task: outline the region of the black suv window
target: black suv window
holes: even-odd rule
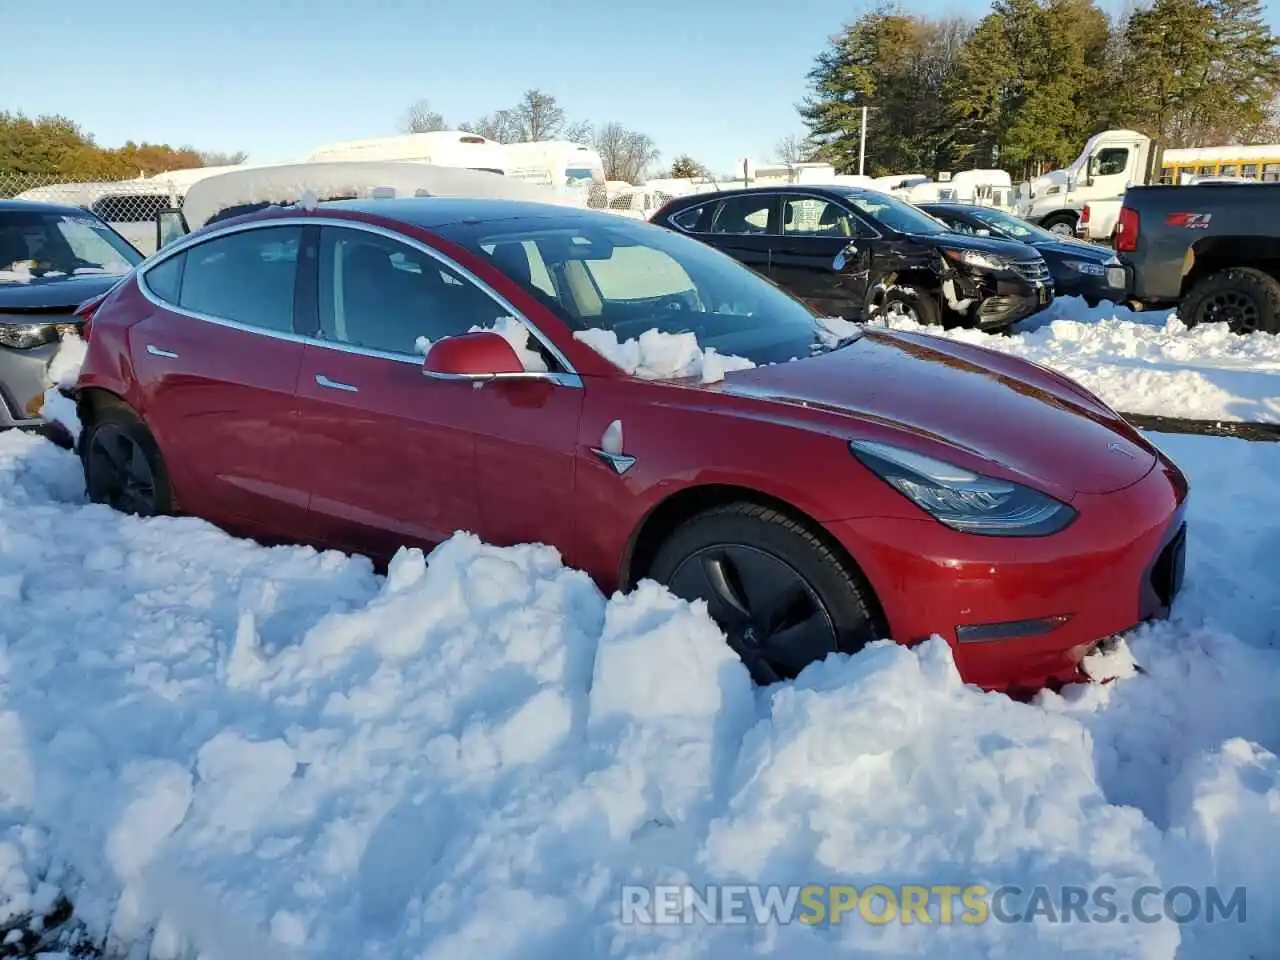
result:
[[[421,353],[419,337],[431,342],[467,332],[472,326],[489,327],[509,312],[478,286],[431,256],[405,244],[366,231],[326,227],[321,229],[318,267],[321,338],[377,351],[408,355]]]
[[[204,242],[187,250],[178,303],[183,309],[265,330],[292,333],[298,253],[302,229],[299,225],[248,229]]]
[[[749,235],[770,233],[774,214],[776,195],[761,193],[731,197],[721,200],[712,219],[710,233],[717,234]]]
[[[821,198],[797,196],[784,198],[783,211],[783,234],[789,236],[852,237],[868,235],[869,231],[858,219],[840,205]]]

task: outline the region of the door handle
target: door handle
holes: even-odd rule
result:
[[[165,358],[174,359],[180,357],[177,353],[159,348],[151,344],[147,344],[146,349],[148,353],[154,356]]]
[[[347,392],[358,392],[358,388],[354,385],[335,381],[322,374],[315,375],[315,381],[318,386],[331,389],[335,389]]]

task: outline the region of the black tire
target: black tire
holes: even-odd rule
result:
[[[1195,283],[1182,301],[1177,314],[1189,328],[1204,323],[1225,322],[1234,333],[1243,334],[1255,332],[1280,333],[1280,282],[1264,271],[1249,267],[1233,267],[1213,274]]]
[[[738,501],[708,510],[682,523],[660,547],[647,575],[688,600],[703,599],[757,683],[763,685],[796,676],[805,666],[834,652],[853,653],[879,637],[868,601],[872,593],[861,575],[804,525],[769,507]],[[739,597],[745,610],[723,602],[724,593],[716,594],[709,569],[733,574],[720,579],[731,587],[728,595]]]
[[[1078,215],[1072,212],[1062,212],[1045,217],[1040,225],[1043,229],[1066,236],[1075,237],[1078,220]]]
[[[105,504],[121,512],[141,516],[151,516],[177,513],[177,506],[162,455],[150,431],[131,409],[119,403],[100,405],[80,438],[79,452],[85,479],[86,493],[91,502]]]
[[[942,312],[938,301],[934,295],[926,291],[920,291],[913,288],[891,287],[882,295],[875,317],[881,319],[886,319],[894,315],[928,326],[942,326]]]

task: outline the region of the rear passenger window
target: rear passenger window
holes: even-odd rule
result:
[[[151,293],[161,300],[174,304],[178,303],[186,254],[182,253],[171,257],[147,270],[144,279],[146,286]]]
[[[302,229],[298,226],[280,226],[245,230],[202,243],[187,250],[178,303],[185,310],[274,332],[292,332],[298,254]]]
[[[755,194],[727,198],[721,202],[714,215],[710,233],[740,235],[765,234],[769,231],[771,212],[774,206],[774,196],[767,194]]]

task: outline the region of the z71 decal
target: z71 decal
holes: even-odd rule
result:
[[[1207,228],[1212,218],[1212,213],[1177,212],[1167,215],[1165,222],[1167,226],[1182,227],[1190,229],[1203,229]]]

